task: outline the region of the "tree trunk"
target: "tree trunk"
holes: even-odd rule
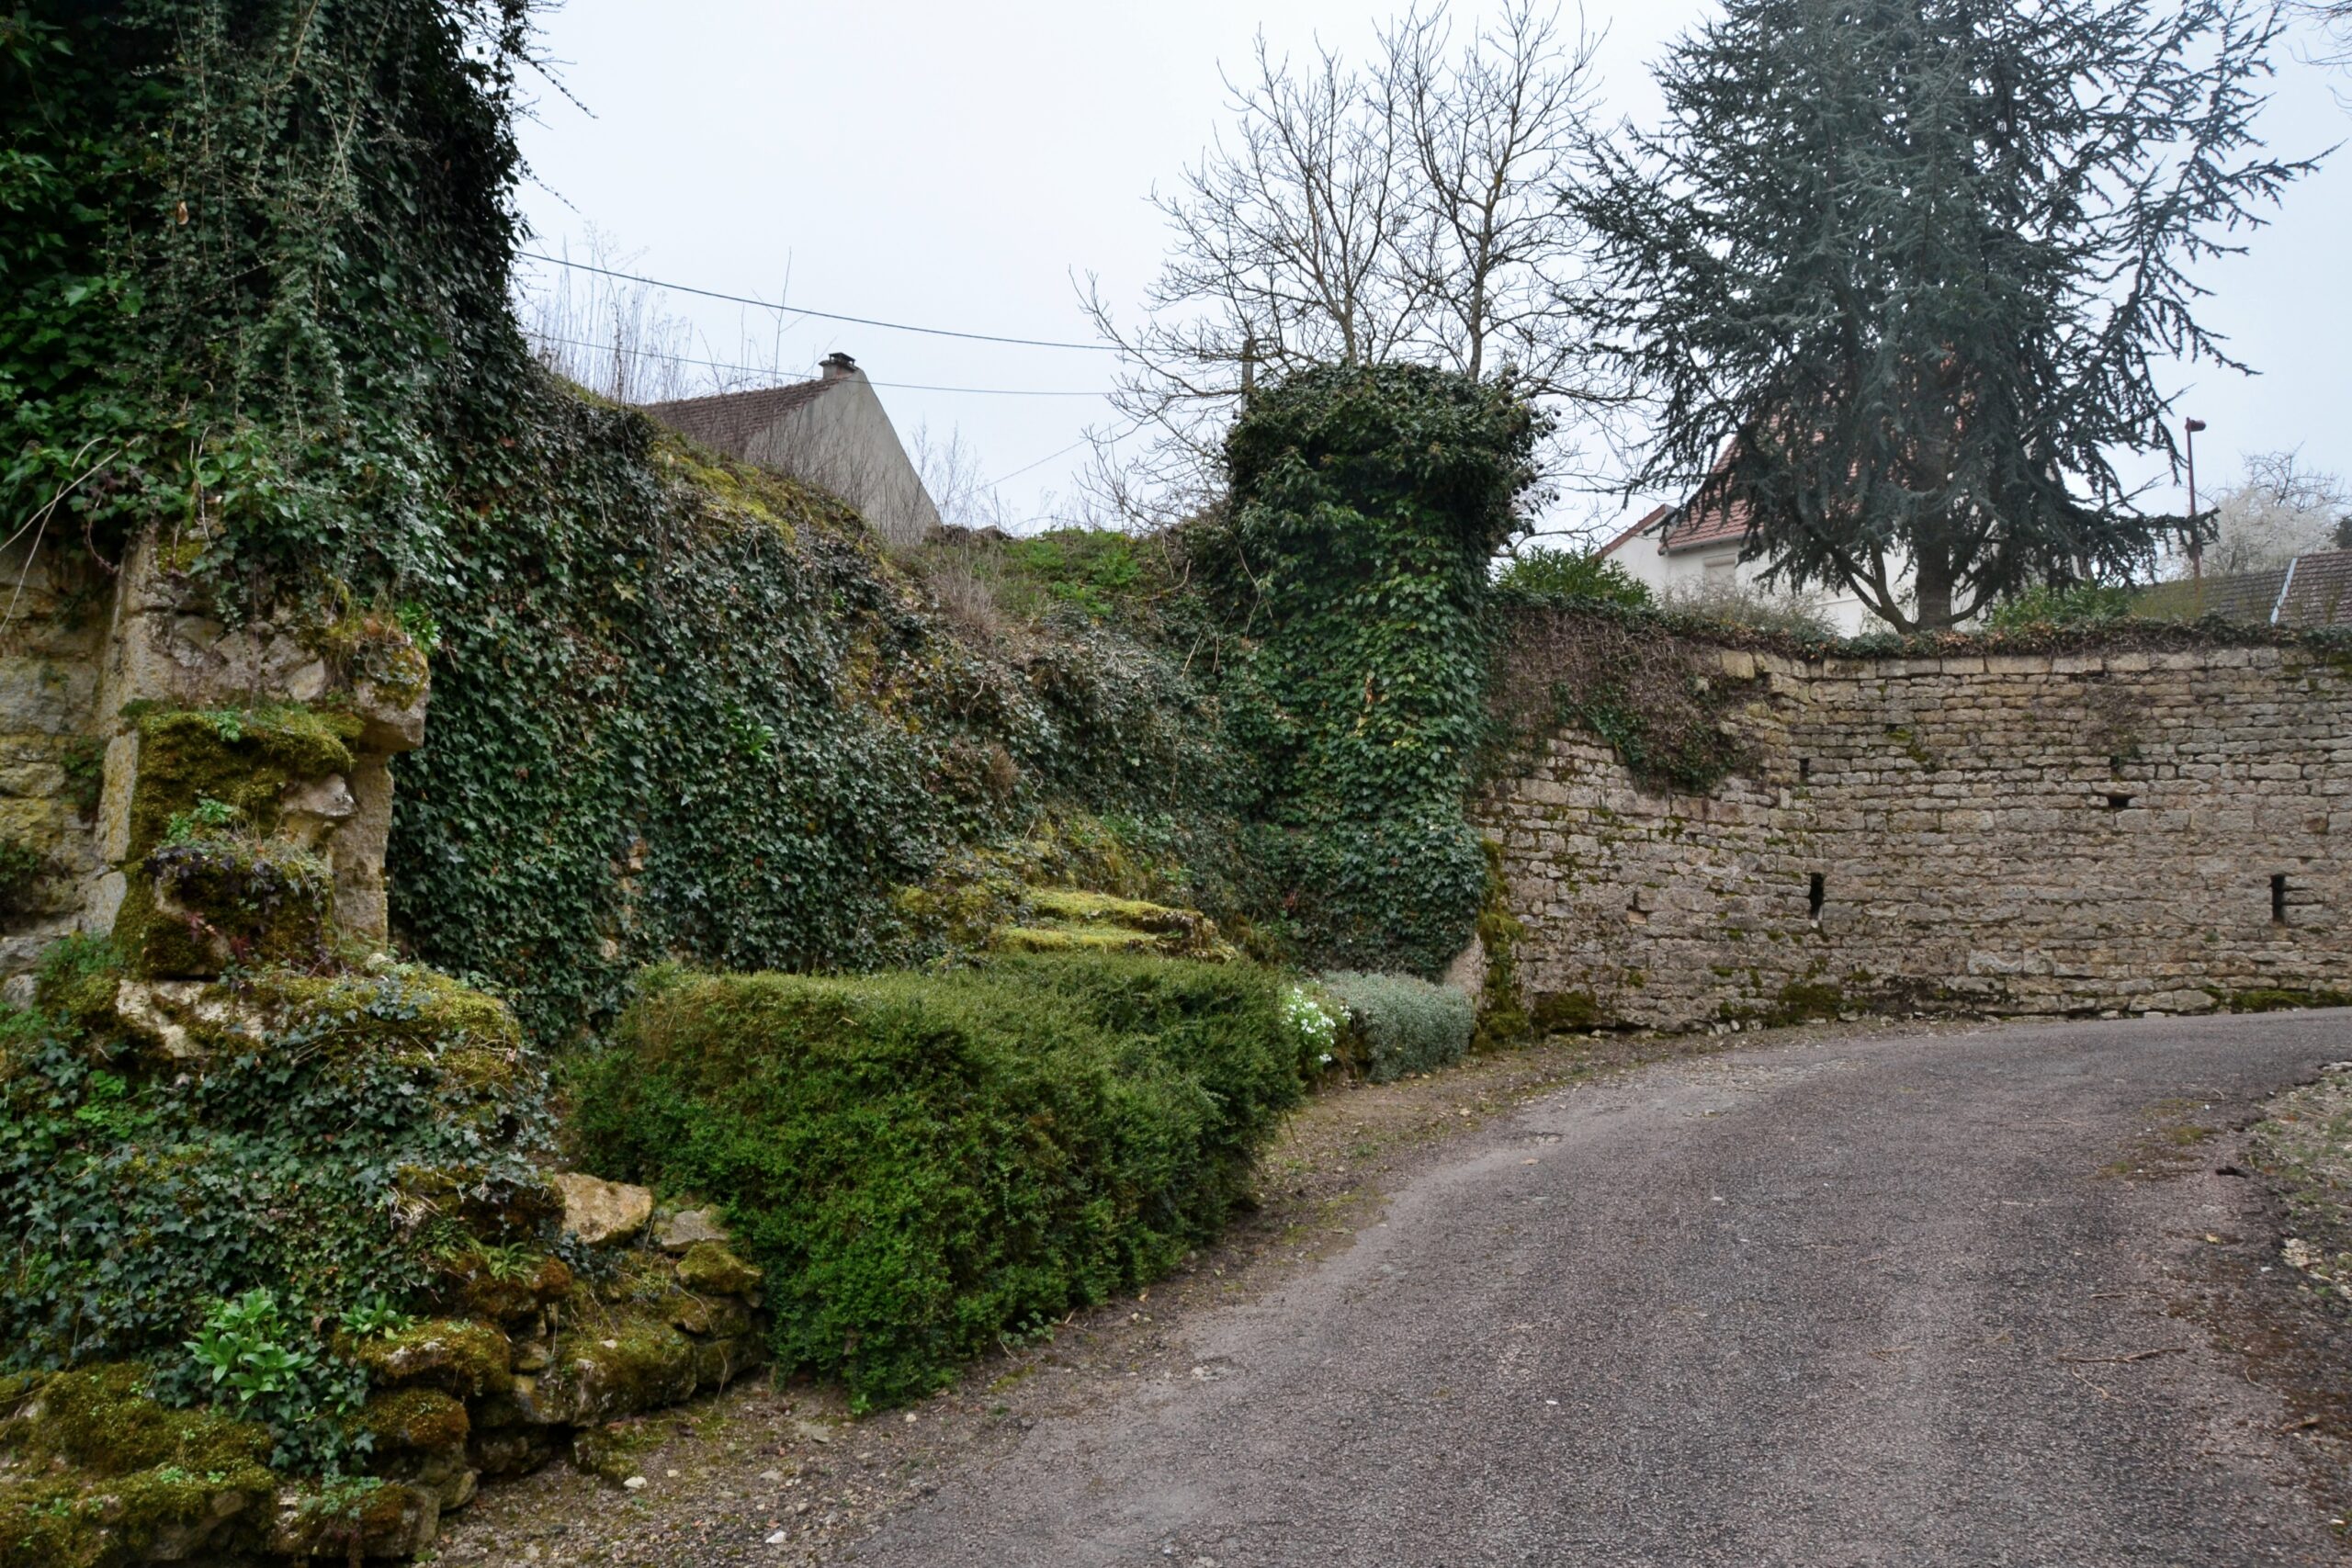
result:
[[[1939,548],[1917,552],[1914,562],[1917,605],[1916,621],[1918,630],[1940,630],[1952,624],[1953,576],[1948,556]]]

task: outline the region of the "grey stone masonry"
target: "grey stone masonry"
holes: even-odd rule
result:
[[[1727,716],[1756,762],[1704,796],[1645,791],[1597,736],[1564,732],[1478,805],[1482,829],[1501,846],[1510,908],[1527,931],[1517,951],[1521,986],[1541,1018],[1674,1029],[1860,1011],[2188,1012],[2263,1000],[2250,992],[2351,992],[2352,672],[2304,647],[2268,645],[2137,651],[1802,660],[1723,649],[1727,677],[1760,676],[1760,696]]]

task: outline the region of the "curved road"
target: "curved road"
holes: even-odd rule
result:
[[[2285,1409],[2193,1322],[2169,1314],[2210,1236],[2251,1244],[2261,1217],[2255,1184],[2214,1172],[2229,1136],[2183,1150],[2181,1125],[2238,1126],[2265,1096],[2352,1052],[2352,1013],[2001,1027],[1964,1034],[1855,1037],[1671,1063],[1545,1098],[1410,1183],[1355,1246],[1259,1302],[1204,1314],[1184,1325],[1195,1365],[1080,1415],[1041,1423],[1006,1460],[957,1474],[854,1552],[864,1565],[1089,1568],[1098,1564],[1532,1565],[2241,1565],[2340,1560],[2278,1435]],[[2165,1152],[2177,1175],[2125,1179],[2108,1168]]]

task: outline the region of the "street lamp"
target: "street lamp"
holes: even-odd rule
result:
[[[2188,498],[2189,547],[2193,579],[2200,585],[2198,591],[2199,606],[2201,610],[2201,540],[2198,525],[2197,490],[2194,459],[2194,436],[2208,428],[2205,422],[2193,418],[2185,419]]]

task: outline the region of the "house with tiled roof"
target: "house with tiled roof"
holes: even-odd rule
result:
[[[646,405],[644,413],[686,437],[734,459],[779,472],[831,492],[858,512],[887,545],[917,546],[940,529],[940,515],[869,379],[849,355],[836,352],[823,362],[819,378],[782,386]]]
[[[1701,601],[1730,591],[1785,602],[1792,608],[1804,608],[1845,636],[1886,628],[1861,598],[1849,592],[1798,590],[1762,581],[1768,561],[1739,559],[1752,523],[1745,501],[1654,507],[1600,549],[1601,557],[1616,562],[1665,603]],[[1908,560],[1898,556],[1890,559],[1899,583],[1909,575]]]
[[[2133,614],[2155,618],[2189,619],[2210,615],[2245,624],[2304,627],[2352,626],[2352,548],[2300,554],[2284,566],[2259,571],[2213,575],[2157,584],[2142,592],[2134,601]]]

